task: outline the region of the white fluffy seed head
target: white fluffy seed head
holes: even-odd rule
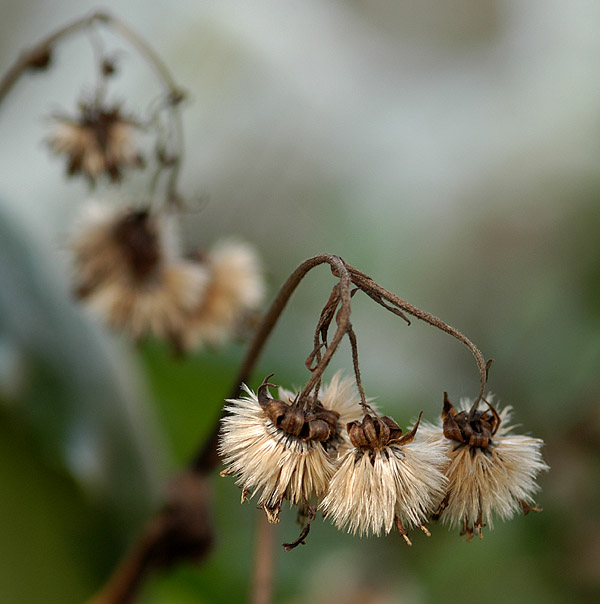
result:
[[[208,275],[207,287],[201,301],[194,310],[187,334],[187,347],[196,348],[206,344],[211,345],[221,345],[235,334],[252,313],[257,310],[264,296],[264,281],[262,269],[254,248],[245,243],[230,240],[217,243],[202,262]]]
[[[359,535],[390,533],[397,517],[405,529],[422,525],[433,511],[444,493],[447,481],[442,471],[447,462],[444,445],[440,443],[418,443],[414,441],[404,445],[389,445],[377,450],[353,447],[346,452],[339,462],[337,470],[330,483],[329,489],[320,506],[325,516],[330,518],[337,527]]]
[[[449,459],[445,472],[448,478],[447,502],[440,513],[440,520],[452,528],[474,526],[485,524],[492,529],[494,514],[507,521],[522,509],[522,502],[534,506],[533,495],[540,490],[536,480],[539,473],[549,469],[541,454],[542,440],[528,436],[511,434],[515,426],[509,425],[512,407],[506,407],[499,412],[501,423],[487,448],[474,447],[444,438],[441,423],[437,425],[425,424],[416,437],[444,444]],[[458,410],[468,411],[472,403],[468,400],[461,400]]]
[[[202,295],[206,283],[207,277],[202,268],[193,263],[181,261],[176,264],[165,266],[155,278],[141,287],[127,280],[114,280],[99,289],[86,300],[90,309],[103,318],[106,324],[136,340],[150,335],[159,339],[169,340],[178,348],[183,348],[192,309]]]
[[[90,203],[83,210],[71,239],[71,247],[74,258],[74,280],[76,294],[111,327],[136,339],[149,335],[170,340],[179,345],[185,338],[193,309],[198,305],[205,291],[208,278],[206,269],[200,264],[177,258],[174,242],[168,225],[156,215],[149,215],[146,226],[150,242],[147,261],[141,271],[135,269],[128,252],[127,243],[117,237],[120,227],[131,217],[140,213],[139,209],[134,210],[118,208],[101,203]]]
[[[265,413],[259,403],[256,394],[244,385],[245,395],[237,399],[229,400],[225,410],[230,414],[223,418],[218,450],[227,468],[226,473],[238,475],[237,485],[253,494],[258,494],[258,504],[268,509],[278,509],[284,499],[295,505],[309,502],[314,498],[319,498],[326,490],[334,470],[334,465],[321,443],[312,441],[307,442],[277,427]],[[277,521],[276,513],[273,521]]]

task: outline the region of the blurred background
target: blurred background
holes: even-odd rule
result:
[[[157,50],[189,97],[183,113],[186,149],[181,188],[193,209],[185,218],[185,247],[194,248],[231,234],[254,243],[265,261],[270,297],[301,260],[321,252],[334,252],[396,294],[460,329],[494,362],[488,384],[500,405],[512,405],[521,431],[546,440],[544,455],[552,470],[540,478],[543,513],[498,523],[482,542],[466,543],[455,533],[433,524],[431,539],[416,534],[409,549],[397,535],[359,540],[316,520],[306,546],[276,556],[277,603],[507,602],[592,602],[600,598],[600,74],[600,4],[591,0],[430,0],[278,1],[230,2],[107,0],[102,4],[128,23]],[[241,342],[179,361],[159,342],[136,349],[95,322],[70,299],[65,238],[75,211],[90,194],[84,182],[65,180],[62,158],[52,157],[45,142],[52,112],[71,113],[95,84],[89,40],[82,34],[60,44],[51,71],[22,78],[0,109],[0,602],[83,603],[103,582],[159,500],[164,481],[188,461],[218,413],[245,349]],[[423,410],[430,421],[439,415],[444,390],[453,401],[478,393],[478,372],[467,348],[420,321],[409,326],[363,297],[355,297],[353,311],[365,388],[384,410],[406,426]],[[252,563],[255,505],[241,505],[234,480],[214,478],[217,546],[204,567],[183,566],[148,581],[139,600],[144,604],[232,603],[245,601]],[[313,329],[333,282],[323,267],[308,275],[273,335],[251,386],[273,371],[279,384],[301,386],[308,377],[303,362],[311,347]],[[21,52],[55,29],[97,7],[86,0],[8,2],[0,1],[0,70],[7,70]],[[158,92],[155,77],[124,42],[107,33],[106,46],[117,49],[121,67],[114,96],[134,112]],[[137,199],[145,193],[143,175],[135,175],[118,190],[98,188],[94,195]],[[298,530],[289,511],[278,527],[277,542],[294,540]],[[331,367],[351,369],[350,348],[342,346]]]

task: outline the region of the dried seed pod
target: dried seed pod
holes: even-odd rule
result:
[[[274,386],[266,381],[272,376],[267,376],[257,391],[257,396],[259,403],[267,415],[275,425],[287,433],[297,436],[306,441],[325,441],[336,435],[338,424],[339,414],[334,411],[328,410],[319,405],[313,410],[306,411],[295,404],[273,399],[268,395],[268,386]]]
[[[335,468],[330,449],[326,446],[338,432],[339,414],[318,404],[311,410],[305,411],[294,403],[296,396],[281,389],[288,402],[271,398],[268,392],[269,385],[268,376],[255,394],[244,386],[245,396],[228,402],[226,409],[229,413],[222,421],[219,451],[227,468],[226,473],[238,475],[237,484],[245,491],[259,492],[258,506],[263,508],[270,522],[277,522],[283,500],[288,499],[292,505],[306,505],[312,499],[321,497],[326,490]]]
[[[392,418],[366,415],[361,422],[350,422],[347,427],[352,447],[339,460],[338,468],[331,481],[329,489],[320,506],[324,514],[331,519],[338,528],[362,535],[388,533],[395,526],[410,545],[405,529],[419,526],[425,531],[424,523],[443,495],[446,481],[442,471],[446,462],[443,445],[423,446],[413,442],[419,421],[407,435],[401,436],[402,431]]]
[[[287,432],[281,428],[281,421],[297,399],[297,393],[279,388],[279,400],[269,397],[267,376],[256,395],[244,386],[245,395],[238,399],[229,401],[226,409],[230,414],[223,419],[218,451],[227,467],[223,475],[236,474],[244,497],[251,492],[259,494],[259,504],[270,522],[277,522],[283,500],[288,499],[290,504],[305,508],[311,499],[318,499],[325,493],[335,469],[335,459],[350,443],[342,429],[344,424],[362,415],[354,380],[350,377],[342,378],[338,371],[328,385],[324,384],[319,393],[320,402],[306,413],[304,427],[299,436]]]
[[[424,425],[419,433],[419,441],[445,444],[449,460],[445,472],[449,480],[447,494],[441,499],[434,517],[440,519],[452,528],[460,526],[462,534],[470,541],[475,533],[483,539],[482,528],[486,526],[493,527],[493,517],[496,513],[505,521],[521,510],[535,510],[533,496],[539,489],[536,480],[538,473],[549,469],[541,455],[542,440],[526,436],[512,434],[513,426],[507,426],[511,408],[507,407],[499,412],[489,402],[486,409],[471,409],[471,401],[461,400],[461,409],[457,412],[445,393],[442,420],[439,425]]]
[[[463,410],[457,413],[447,397],[447,393],[444,393],[444,403],[442,415],[443,429],[444,434],[447,438],[458,442],[467,443],[471,446],[483,448],[487,447],[500,425],[501,421],[497,412],[493,406],[489,405],[489,409],[483,411],[479,410],[471,411]]]

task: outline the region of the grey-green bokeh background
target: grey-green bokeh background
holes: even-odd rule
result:
[[[600,410],[600,5],[592,0],[426,0],[199,2],[103,2],[152,44],[190,95],[184,113],[186,148],[181,189],[200,209],[185,218],[185,246],[210,245],[218,236],[237,235],[256,244],[267,268],[270,296],[300,260],[320,252],[335,252],[405,299],[443,318],[471,337],[494,363],[489,384],[501,404],[512,404],[523,431],[546,439],[545,456],[553,470],[540,478],[542,514],[498,524],[483,542],[463,543],[457,535],[433,525],[431,539],[416,534],[410,550],[396,537],[358,540],[317,521],[307,546],[277,557],[276,601],[287,602],[590,602],[600,597]],[[88,192],[83,183],[63,180],[63,165],[43,144],[53,110],[71,111],[94,84],[89,43],[83,35],[61,44],[51,72],[22,80],[0,110],[0,602],[83,602],[102,582],[158,500],[162,482],[187,460],[218,411],[244,349],[239,343],[178,362],[157,343],[136,350],[105,331],[70,301],[64,241],[72,216]],[[477,370],[467,349],[423,323],[408,326],[361,297],[352,308],[366,388],[404,426],[423,409],[430,420],[439,413],[444,389],[455,399],[477,393]],[[252,559],[253,504],[241,505],[233,480],[215,478],[216,550],[204,568],[183,567],[147,584],[142,603],[244,602]],[[332,283],[324,268],[307,277],[268,346],[255,380],[274,370],[279,383],[301,385],[313,327]],[[12,2],[0,2],[0,69],[7,69],[20,52],[60,25],[96,7],[88,1]],[[126,50],[115,97],[134,110],[158,91],[152,74],[123,44],[109,35],[106,43]],[[117,193],[125,200],[143,195],[145,179],[134,175]],[[297,530],[289,513],[278,529],[278,540],[293,539]],[[343,346],[333,364],[351,370],[349,351]]]

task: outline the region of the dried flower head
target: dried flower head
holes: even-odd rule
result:
[[[440,443],[444,443],[450,460],[445,472],[449,480],[447,493],[435,515],[452,528],[460,526],[467,539],[471,540],[475,532],[482,538],[482,528],[487,525],[492,528],[493,515],[497,514],[505,521],[522,509],[526,513],[536,510],[533,496],[539,489],[535,479],[540,472],[549,469],[541,455],[542,440],[527,436],[510,434],[514,427],[506,424],[510,418],[511,407],[507,407],[499,412],[488,402],[487,409],[472,408],[469,400],[461,400],[461,409],[458,413],[445,395],[441,426],[424,425],[420,435]]]
[[[287,499],[292,505],[303,505],[323,495],[335,470],[333,459],[336,447],[340,440],[340,409],[347,414],[350,404],[340,398],[350,394],[349,380],[336,375],[329,386],[323,388],[324,399],[308,411],[296,403],[297,395],[284,389],[280,390],[281,401],[268,397],[268,381],[263,382],[256,395],[245,386],[245,396],[229,401],[226,410],[229,414],[222,421],[222,426],[219,451],[227,468],[222,475],[238,475],[237,483],[243,490],[243,499],[248,492],[259,493],[259,506],[264,509],[270,522],[277,522],[283,500]],[[353,393],[353,401],[357,404],[356,394]]]
[[[389,533],[394,525],[410,545],[406,530],[418,526],[428,534],[424,524],[445,491],[446,479],[443,474],[443,468],[447,461],[441,444],[414,442],[419,420],[412,430],[403,436],[400,428],[392,418],[366,415],[362,422],[354,421],[346,426],[353,447],[340,458],[337,470],[330,483],[329,489],[320,506],[326,517],[330,517],[337,527],[358,535]]]
[[[176,346],[180,346],[188,327],[191,311],[199,302],[206,286],[207,276],[205,270],[197,264],[179,259],[175,251],[170,248],[166,226],[159,216],[150,212],[147,208],[122,210],[98,204],[89,204],[70,243],[74,254],[76,295],[103,318],[111,327],[127,333],[135,339],[151,334],[159,338],[170,339]]]
[[[262,269],[256,253],[252,247],[245,243],[231,240],[220,242],[204,256],[199,256],[195,259],[207,270],[208,278],[206,289],[201,301],[194,309],[187,334],[187,348],[196,348],[205,344],[214,345],[221,345],[235,334],[258,308],[264,296],[264,283]]]
[[[95,103],[81,103],[79,115],[75,119],[63,116],[55,116],[57,121],[54,131],[49,140],[50,146],[55,153],[68,155],[67,172],[69,176],[81,173],[93,186],[99,177],[105,175],[113,182],[121,180],[123,169],[143,167],[144,163],[143,157],[136,148],[134,142],[136,129],[140,127],[136,122],[122,115],[119,107],[103,107]]]

